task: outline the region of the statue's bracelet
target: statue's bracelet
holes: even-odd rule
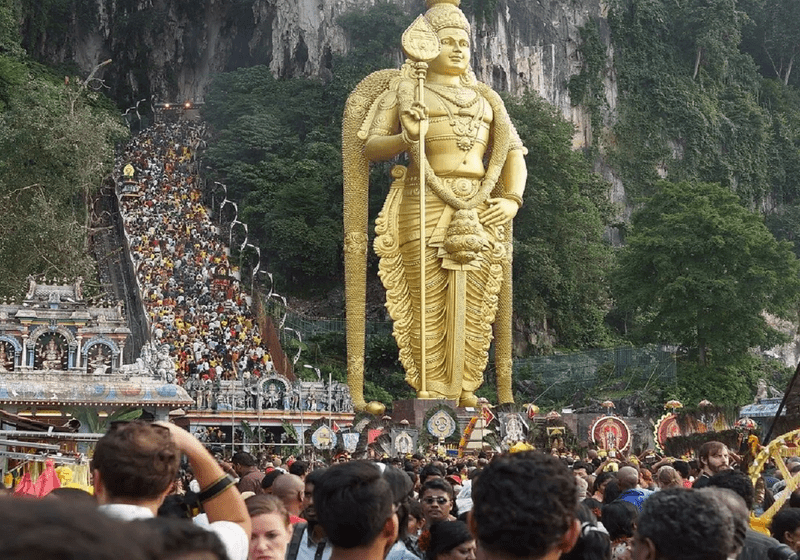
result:
[[[411,146],[415,144],[415,142],[409,138],[406,128],[401,127],[401,138],[403,143],[407,146]]]
[[[519,208],[521,208],[523,204],[523,201],[521,197],[517,195],[512,193],[508,193],[503,196],[503,198],[511,200],[517,203]]]

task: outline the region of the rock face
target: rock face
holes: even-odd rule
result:
[[[31,55],[52,63],[76,63],[84,76],[97,64],[109,58],[114,59],[102,76],[114,97],[123,103],[153,96],[163,101],[201,101],[214,74],[260,63],[268,66],[277,77],[327,77],[334,54],[348,52],[348,39],[335,21],[346,11],[371,6],[376,0],[191,0],[84,0],[79,10],[54,26],[52,12],[45,15],[43,7],[31,8],[24,25],[25,45]],[[566,87],[569,77],[580,69],[578,29],[592,19],[598,23],[607,45],[609,35],[600,0],[498,0],[494,21],[473,26],[473,67],[479,79],[492,85],[495,89],[519,93],[527,89],[537,92],[577,125],[576,145],[584,143],[592,133],[581,109],[572,107]],[[409,15],[424,12],[423,0],[395,0]],[[615,104],[614,84],[609,82],[607,95],[612,111]],[[35,23],[44,19],[51,22],[45,26]]]

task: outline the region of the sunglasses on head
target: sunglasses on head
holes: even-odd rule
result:
[[[439,496],[441,497],[427,497],[422,501],[425,503],[429,505],[436,503],[440,505],[443,505],[449,502],[448,498],[443,497]]]

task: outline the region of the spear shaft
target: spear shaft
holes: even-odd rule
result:
[[[417,398],[425,399],[430,398],[427,388],[426,370],[427,344],[426,305],[426,188],[426,177],[425,173],[426,167],[425,138],[426,127],[422,124],[427,121],[427,114],[420,122],[419,147],[419,201],[420,223],[420,308],[419,312],[420,320],[420,390]],[[424,104],[424,87],[427,64],[421,63],[418,67],[418,77],[417,100],[420,104]]]

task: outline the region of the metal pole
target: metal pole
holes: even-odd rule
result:
[[[235,452],[235,399],[231,395],[231,387],[229,387],[227,392],[228,392],[229,401],[231,408],[231,457]]]
[[[302,382],[298,380],[298,388],[299,396],[300,404],[299,402],[300,410],[300,425],[301,429],[299,437],[301,441],[301,451],[303,456],[305,457],[305,449],[304,426],[304,418],[303,411],[304,407],[302,395]]]
[[[766,446],[771,440],[772,433],[781,414],[788,401],[790,394],[797,379],[800,374],[800,364],[799,362],[794,374],[789,383],[776,413],[772,420],[771,424],[764,437],[762,445]]]

